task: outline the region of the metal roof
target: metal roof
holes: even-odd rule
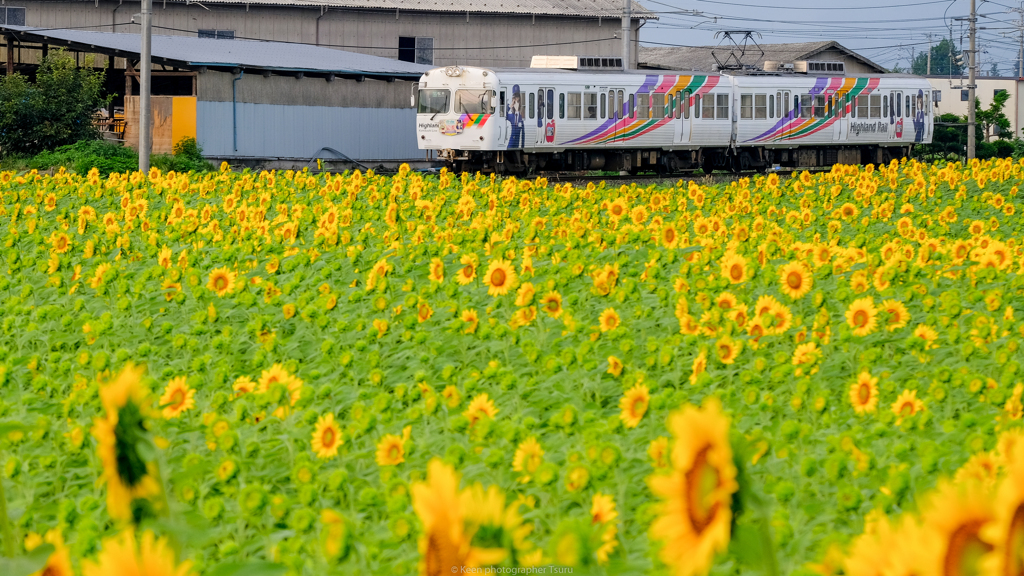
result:
[[[288,7],[331,8],[370,10],[400,10],[434,12],[490,14],[509,14],[603,18],[619,20],[623,9],[622,0],[201,0],[203,4],[282,6]],[[657,14],[648,10],[637,1],[632,0],[632,20],[642,19],[658,20]],[[169,0],[173,3],[200,3],[195,0]]]
[[[152,37],[152,54],[154,62],[182,67],[235,68],[297,73],[328,74],[351,76],[400,78],[418,78],[433,67],[396,60],[306,44],[280,42],[199,38],[186,36],[154,35]],[[8,25],[0,26],[0,30],[12,32],[22,41],[67,46],[73,49],[124,56],[138,56],[141,49],[141,36],[136,34],[57,29],[40,29]]]
[[[640,66],[650,68],[680,70],[696,70],[708,72],[716,71],[717,67],[712,51],[722,57],[729,54],[731,46],[724,44],[717,46],[662,47],[640,47],[638,57]],[[850,50],[835,41],[815,41],[817,42],[747,45],[747,60],[743,63],[763,67],[765,61],[790,62],[809,59],[819,53],[829,49],[835,49],[861,62],[866,66],[875,70],[879,73],[885,73],[885,69],[865,57]],[[762,57],[758,47],[765,52]]]

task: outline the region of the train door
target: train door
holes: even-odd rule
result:
[[[614,112],[613,122],[614,120],[612,137],[609,141],[610,144],[617,144],[625,133],[625,128],[628,123],[627,101],[624,89],[618,88],[613,88],[608,90],[609,96],[609,102],[614,97],[613,113]]]
[[[790,91],[784,90],[776,92],[776,109],[777,117],[783,120],[783,131],[782,136],[778,139],[788,139],[788,131],[791,127],[790,124],[793,119],[791,116],[794,110],[793,105],[793,98]]]
[[[691,111],[691,101],[692,97],[690,89],[675,93],[675,143],[688,143],[690,139]]]
[[[832,105],[833,127],[833,142],[843,142],[848,138],[849,122],[847,107],[849,100],[849,93],[833,95]]]
[[[499,93],[499,108],[498,106],[500,122],[498,122],[499,130],[498,140],[500,149],[505,149],[507,147],[510,131],[510,127],[506,126],[505,117],[507,109],[507,88],[502,88]]]
[[[903,99],[901,91],[891,91],[889,94],[888,111],[889,109],[889,140],[902,140],[904,128],[903,107]]]

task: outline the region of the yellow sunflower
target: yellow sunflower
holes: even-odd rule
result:
[[[988,569],[987,574],[1016,575],[1024,573],[1024,445],[1018,444],[1007,459],[1008,464],[1005,476],[996,492],[994,503],[995,515],[994,520],[982,528],[981,535],[986,543],[994,547],[984,561]]]
[[[484,282],[488,287],[488,294],[492,296],[500,296],[508,293],[515,285],[517,278],[514,267],[508,262],[499,258],[491,262],[484,276]]]
[[[404,462],[404,438],[391,434],[386,434],[377,445],[376,458],[376,462],[381,466],[393,466],[398,464]]]
[[[647,410],[650,399],[649,389],[646,385],[638,384],[627,390],[620,400],[619,406],[621,411],[619,416],[626,428],[635,428],[640,422]]]
[[[925,408],[923,401],[917,398],[917,390],[912,391],[905,389],[898,397],[891,407],[892,412],[897,416],[896,424],[900,425],[905,418],[911,417],[924,410]]]
[[[429,280],[440,283],[444,281],[444,262],[439,258],[434,257],[431,261],[429,269],[429,274],[428,276]]]
[[[103,466],[101,481],[106,484],[108,513],[116,520],[128,520],[132,518],[132,501],[156,496],[160,491],[155,464],[145,460],[143,447],[150,442],[145,420],[149,415],[148,394],[141,382],[143,368],[127,365],[113,382],[100,388],[100,396],[106,413],[105,417],[95,419],[92,432],[97,441],[97,452]]]
[[[617,357],[613,356],[609,356],[607,360],[609,365],[606,372],[616,377],[620,376],[623,369],[623,365],[621,361]]]
[[[744,282],[748,276],[747,260],[742,256],[734,253],[729,253],[723,259],[721,263],[721,275],[731,283],[736,284]]]
[[[489,398],[487,393],[483,393],[474,397],[467,409],[463,414],[470,422],[471,426],[480,419],[485,417],[493,419],[499,411],[495,406],[492,400]]]
[[[517,292],[517,296],[514,305],[522,307],[528,306],[532,303],[535,293],[534,285],[530,282],[526,282],[522,284]]]
[[[659,512],[650,529],[651,538],[662,543],[660,558],[668,565],[675,576],[691,576],[707,573],[717,552],[724,551],[730,540],[732,496],[738,488],[732,450],[728,440],[729,420],[722,412],[718,399],[708,398],[701,410],[689,405],[671,416],[668,425],[674,437],[671,456],[671,472],[667,475],[655,475],[648,479],[651,489],[661,500]]]
[[[54,550],[48,558],[46,563],[40,571],[34,573],[29,576],[75,576],[68,548],[64,544],[63,538],[59,530],[55,529],[50,531],[40,540],[38,535],[30,534],[30,536],[35,536],[36,540],[34,544],[30,545],[26,537],[26,550],[31,551],[44,542],[54,545]]]
[[[610,495],[598,493],[592,497],[592,506],[590,512],[591,524],[601,526],[601,539],[602,543],[595,554],[599,564],[603,565],[607,564],[610,555],[618,546],[616,520],[618,516],[614,500]]]
[[[889,299],[881,302],[881,310],[885,312],[889,315],[885,325],[887,330],[892,331],[905,327],[909,322],[911,317],[906,307],[902,302],[893,299]]]
[[[210,274],[209,279],[206,287],[221,297],[231,293],[234,288],[236,275],[226,268],[222,267],[213,270]]]
[[[194,401],[195,390],[189,387],[184,376],[172,378],[167,385],[162,396],[159,400],[159,405],[162,406],[162,414],[165,419],[173,419],[178,417],[185,411],[195,406],[195,399]]]
[[[152,576],[190,576],[195,574],[189,560],[178,564],[175,559],[175,553],[166,538],[158,538],[150,531],[143,532],[141,541],[138,541],[133,530],[129,529],[117,535],[103,540],[97,559],[82,561],[83,576],[139,575]]]
[[[854,336],[865,336],[871,333],[875,330],[877,322],[877,311],[874,306],[872,297],[866,297],[854,301],[846,311],[845,316]]]
[[[795,300],[801,298],[809,292],[813,285],[813,278],[806,265],[802,262],[796,261],[784,265],[779,269],[780,284],[782,292]]]
[[[599,320],[599,324],[601,332],[607,332],[615,329],[620,323],[620,318],[616,311],[612,308],[606,308],[600,315]]]
[[[707,365],[707,358],[705,350],[702,350],[693,361],[691,376],[689,378],[690,385],[695,385],[700,375],[706,371]]]
[[[466,309],[461,312],[460,317],[464,324],[462,333],[469,334],[475,333],[479,320],[477,312],[472,309]]]
[[[934,534],[937,551],[919,570],[927,576],[951,576],[961,574],[982,574],[983,558],[994,549],[993,545],[982,538],[982,531],[995,521],[996,515],[990,493],[978,483],[955,484],[948,481],[941,481],[936,489],[924,503],[922,515],[922,521]]]
[[[439,459],[434,459],[428,464],[427,481],[413,483],[411,490],[414,511],[423,525],[419,546],[421,558],[420,573],[426,576],[449,576],[468,564],[471,535],[465,534],[464,515],[458,491],[459,479],[454,469]]]
[[[528,482],[532,474],[539,468],[543,461],[544,451],[535,437],[531,436],[519,444],[513,456],[513,471],[525,474],[519,478],[521,482]]]
[[[315,425],[314,432],[312,433],[311,448],[318,458],[330,458],[336,456],[343,441],[340,429],[334,418],[333,413],[329,413],[319,417]]]
[[[555,291],[550,291],[541,298],[540,304],[543,311],[553,318],[558,318],[563,314],[562,302],[562,298],[559,292]]]
[[[716,355],[720,362],[727,365],[734,363],[742,350],[742,341],[736,340],[728,336],[725,336],[716,341],[714,347]]]
[[[478,263],[476,257],[470,254],[466,254],[461,257],[460,262],[463,265],[456,274],[456,281],[461,285],[466,285],[473,281],[476,277],[476,270]]]
[[[857,380],[850,386],[849,393],[849,398],[852,406],[857,414],[862,414],[871,413],[876,410],[879,396],[877,384],[879,379],[871,376],[867,370],[864,370],[859,373]]]

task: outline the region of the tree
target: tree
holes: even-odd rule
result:
[[[1010,129],[1010,122],[1002,111],[1009,97],[1008,91],[1002,90],[995,93],[993,100],[988,109],[982,109],[979,100],[975,98],[976,121],[984,136],[984,141],[988,142],[993,135],[1001,139],[1012,139],[1013,135]]]
[[[102,97],[104,72],[78,67],[74,57],[62,50],[52,50],[43,61],[38,71],[35,85],[31,83],[23,76],[16,74],[0,79],[0,155],[33,154],[83,140],[99,139],[99,134],[92,122],[93,112],[109,103],[109,97]]]
[[[931,47],[931,75],[959,76],[963,74],[964,69],[962,64],[957,63],[956,58],[961,55],[961,51],[951,42],[947,39],[943,39]],[[925,75],[928,69],[927,64],[928,53],[923,51],[915,57],[912,67],[912,74]]]

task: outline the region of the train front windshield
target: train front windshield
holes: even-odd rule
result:
[[[449,111],[451,95],[450,89],[420,89],[418,97],[418,113],[425,114],[445,114]]]

